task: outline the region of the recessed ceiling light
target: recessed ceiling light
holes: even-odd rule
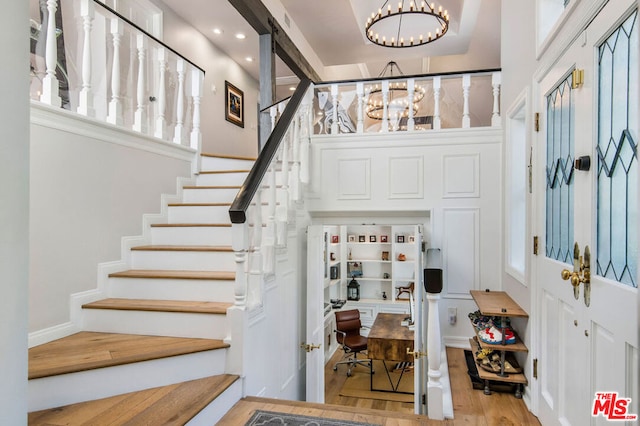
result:
[[[235,38],[236,36],[236,38],[241,40],[246,38],[246,35],[242,33],[236,33]]]
[[[212,30],[215,34],[219,35],[223,33],[223,32],[224,31],[219,28],[215,28]]]
[[[245,60],[249,62],[253,62],[254,58],[253,60],[253,57],[247,56],[249,57],[245,57]]]

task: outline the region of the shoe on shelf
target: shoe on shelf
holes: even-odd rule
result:
[[[491,344],[502,344],[502,331],[494,326],[492,326],[479,331],[478,336],[483,342]],[[505,338],[505,344],[514,344],[516,341],[515,336],[513,332],[510,328],[504,328]]]

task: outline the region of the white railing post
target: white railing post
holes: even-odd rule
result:
[[[57,0],[47,0],[47,18],[46,41],[45,54],[46,74],[42,82],[42,92],[40,101],[53,106],[61,107],[61,99],[59,95],[59,82],[56,76],[57,60],[57,45],[56,22]]]
[[[389,119],[388,115],[389,113],[388,108],[389,86],[389,80],[382,80],[382,101],[383,107],[382,126],[381,128],[382,132],[389,132]]]
[[[440,101],[441,81],[441,77],[438,76],[433,78],[434,102],[433,130],[434,129],[438,130],[441,129],[440,108]]]
[[[333,104],[332,115],[332,119],[331,134],[338,134],[339,129],[338,120],[338,84],[332,84],[331,86],[332,106]]]
[[[412,78],[407,80],[408,100],[408,114],[407,127],[407,131],[411,131],[415,130],[414,109],[415,85],[415,79]]]
[[[501,72],[494,72],[492,75],[493,100],[493,110],[491,124],[493,127],[497,127],[501,125],[501,120],[499,108],[499,100],[501,84]]]
[[[463,111],[462,124],[462,128],[470,128],[469,100],[469,96],[471,81],[469,73],[462,76],[463,100]]]
[[[278,109],[276,105],[270,107],[269,112],[270,117],[271,121],[271,132],[275,128],[276,120],[278,112]]]
[[[180,57],[177,62],[178,88],[176,99],[176,122],[173,142],[177,144],[182,144],[183,138],[184,126],[184,84],[186,68],[186,61]]]
[[[430,419],[436,419],[440,420],[444,419],[443,402],[443,387],[440,380],[441,376],[440,368],[441,362],[441,338],[438,302],[441,296],[437,293],[427,293],[428,307],[427,354],[428,352],[428,383],[427,388],[428,414]]]
[[[191,72],[192,78],[191,88],[192,86],[191,94],[193,98],[193,113],[191,137],[191,148],[196,149],[200,154],[201,150],[202,133],[201,130],[201,111],[200,107],[203,90],[203,72],[195,67]]]
[[[84,35],[82,57],[82,87],[79,94],[79,102],[77,112],[88,117],[94,117],[95,113],[92,90],[92,86],[91,82],[92,78],[92,57],[91,36],[92,24],[95,14],[93,0],[82,0],[80,6],[80,13],[83,20],[83,25]]]
[[[292,159],[291,175],[290,183],[291,181],[290,198],[292,201],[297,203],[300,199],[300,127],[302,124],[300,111],[294,116],[293,126],[292,149]]]
[[[162,47],[159,47],[157,53],[157,57],[159,73],[159,84],[157,102],[157,114],[155,126],[154,136],[164,140],[166,137],[166,121],[165,117],[166,103],[166,72],[168,60],[166,48]]]
[[[120,81],[121,77],[120,72],[120,51],[121,41],[123,34],[123,23],[117,18],[112,18],[111,20],[110,31],[112,36],[113,48],[113,57],[111,79],[111,98],[108,109],[107,122],[121,127],[123,123],[123,111],[120,93]]]
[[[363,82],[356,82],[357,106],[357,126],[356,131],[359,135],[364,132],[364,86]]]
[[[136,94],[137,104],[134,119],[133,129],[141,133],[147,133],[147,103],[145,98],[146,92],[146,60],[147,46],[148,44],[146,36],[142,34],[138,34],[136,37],[136,44],[138,63],[137,89]]]

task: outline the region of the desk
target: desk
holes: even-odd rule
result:
[[[385,361],[404,361],[413,362],[414,358],[412,354],[407,354],[407,348],[412,353],[414,346],[414,331],[400,324],[408,315],[403,314],[379,313],[376,317],[375,321],[368,335],[367,358],[373,359],[382,360],[387,375],[392,386],[393,392],[398,392],[398,386],[402,377],[404,369],[400,377],[395,385],[392,381]],[[373,378],[371,378],[371,390],[381,390],[373,388]]]

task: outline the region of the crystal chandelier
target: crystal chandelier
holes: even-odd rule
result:
[[[408,117],[410,105],[408,89],[406,81],[390,81],[387,93],[387,100],[386,102],[388,118],[398,120],[404,117]],[[367,117],[376,120],[382,120],[385,106],[383,91],[381,85],[377,83],[368,88],[368,97],[366,111]],[[425,92],[425,88],[416,83],[414,87],[413,101],[411,107],[413,111],[415,117],[419,109],[418,104],[423,99]],[[396,62],[392,61],[387,64],[378,77],[383,78],[387,77],[385,73],[389,72],[389,78],[393,77],[394,66],[398,71],[400,76],[403,74]]]
[[[385,47],[400,48],[414,47],[430,43],[442,37],[449,29],[449,16],[447,10],[443,10],[441,5],[437,10],[434,3],[429,4],[422,1],[419,6],[412,0],[409,3],[408,7],[405,7],[405,0],[400,1],[396,10],[386,0],[382,6],[368,18],[365,27],[366,37],[374,44]],[[429,31],[423,32],[425,28],[433,28],[433,32]]]

